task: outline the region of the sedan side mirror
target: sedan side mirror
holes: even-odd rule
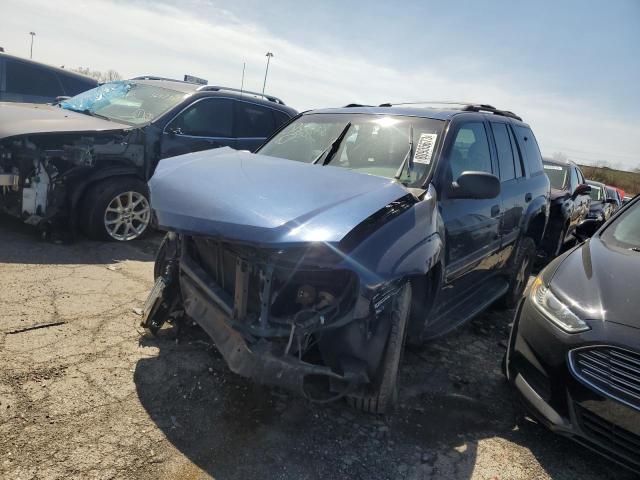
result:
[[[616,199],[612,198],[608,198],[604,200],[604,203],[614,204],[617,205],[618,203]]]
[[[594,219],[586,219],[579,223],[576,227],[576,236],[581,242],[593,236],[600,226],[602,224]]]
[[[500,181],[496,176],[486,172],[472,171],[464,171],[452,185],[449,197],[454,198],[487,199],[496,198],[500,193]]]
[[[577,196],[589,194],[591,191],[591,186],[587,184],[579,184],[576,188],[573,194],[573,197],[576,198]]]

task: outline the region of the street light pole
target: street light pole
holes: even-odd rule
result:
[[[269,67],[270,58],[274,57],[274,54],[271,52],[267,52],[266,56],[267,58],[267,63],[266,67],[264,80],[262,93],[264,96],[264,93],[266,85],[267,76]]]
[[[245,74],[246,62],[243,62],[242,80],[241,81],[241,90],[240,88],[241,94],[243,91],[244,80]]]
[[[34,38],[36,34],[36,33],[32,31],[29,33],[31,36],[30,54],[30,59],[32,59],[33,50],[33,46]]]

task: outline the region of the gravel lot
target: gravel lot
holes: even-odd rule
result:
[[[170,329],[157,339],[143,333],[133,309],[141,305],[151,285],[153,253],[160,239],[159,235],[127,246],[83,241],[70,245],[56,245],[39,241],[32,230],[10,219],[0,218],[0,477],[10,479],[52,478],[221,479],[273,478],[292,479],[338,478],[562,479],[632,479],[632,474],[527,420],[499,370],[511,315],[492,311],[438,341],[405,354],[399,409],[388,417],[375,417],[351,411],[345,404],[313,405],[287,393],[257,386],[230,373],[206,336],[196,329],[183,332],[176,341]],[[35,329],[29,327],[57,324]]]

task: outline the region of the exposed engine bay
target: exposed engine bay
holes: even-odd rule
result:
[[[361,302],[358,276],[352,271],[328,266],[336,260],[325,251],[314,248],[285,250],[264,249],[207,238],[176,235],[169,233],[156,286],[144,307],[143,325],[155,333],[167,319],[180,319],[183,315],[197,322],[212,338],[233,371],[261,382],[275,384],[295,391],[312,400],[322,401],[339,397],[369,383],[376,373],[388,333],[386,305],[397,289],[391,285],[385,298],[375,299],[376,311],[371,310],[371,302]]]
[[[26,223],[46,228],[52,223],[58,220],[68,221],[71,214],[73,203],[71,194],[83,190],[99,169],[121,165],[143,169],[144,163],[144,145],[137,136],[141,136],[140,132],[114,131],[103,132],[34,134],[6,138],[0,141],[0,210],[13,216],[23,219]]]

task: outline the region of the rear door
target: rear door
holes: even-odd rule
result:
[[[200,98],[179,113],[164,128],[161,145],[161,158],[174,156],[192,152],[228,146],[236,149],[236,140],[233,135],[234,100],[221,97]]]
[[[523,163],[513,133],[508,122],[499,120],[490,120],[490,124],[499,167],[499,176],[501,183],[501,193],[503,212],[502,221],[500,226],[501,244],[502,253],[500,262],[506,262],[514,248],[521,231],[526,206],[532,197],[526,195]]]
[[[498,168],[492,158],[487,129],[488,125],[484,122],[481,116],[476,116],[477,120],[464,120],[453,126],[452,141],[447,147],[446,159],[439,174],[441,186],[441,198],[440,207],[445,229],[446,260],[445,277],[446,284],[441,297],[442,303],[448,303],[458,298],[471,288],[476,287],[484,280],[493,274],[499,259],[501,241],[500,234],[500,223],[502,211],[500,197],[489,199],[473,199],[447,198],[451,185],[463,171],[481,171],[498,175]]]

